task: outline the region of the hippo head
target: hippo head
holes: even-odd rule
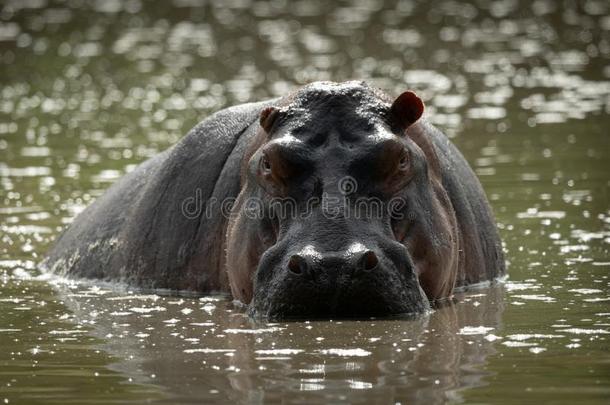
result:
[[[418,242],[409,236],[413,232],[425,232],[429,218],[435,215],[429,176],[426,154],[405,131],[423,115],[423,102],[413,92],[405,92],[394,100],[361,82],[333,83],[324,82],[309,85],[261,112],[259,133],[255,137],[242,163],[242,183],[227,233],[227,269],[233,297],[248,305],[251,316],[268,319],[372,317],[422,314],[430,308],[429,301],[420,284],[416,253]]]

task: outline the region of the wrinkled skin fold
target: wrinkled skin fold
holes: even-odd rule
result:
[[[423,119],[424,105],[416,95],[408,90],[394,99],[362,82],[315,82],[283,98],[238,106],[221,111],[201,122],[175,146],[144,163],[116,183],[73,221],[58,239],[42,263],[46,269],[62,275],[124,282],[143,288],[229,293],[247,306],[250,316],[266,319],[293,319],[401,316],[425,313],[434,301],[450,298],[456,288],[494,279],[506,273],[501,244],[492,213],[480,183],[463,157],[446,136]]]

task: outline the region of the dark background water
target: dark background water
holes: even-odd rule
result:
[[[0,7],[0,400],[6,403],[114,403],[156,401],[171,403],[249,402],[416,403],[607,403],[610,398],[610,256],[609,136],[610,86],[610,7],[606,1],[366,1],[344,2],[304,1],[91,1],[3,0]],[[477,172],[492,203],[505,244],[510,276],[504,285],[457,295],[457,302],[415,321],[318,322],[253,325],[224,298],[171,297],[127,291],[117,286],[82,285],[41,276],[35,266],[63,226],[126,171],[173,144],[197,122],[222,107],[284,94],[309,81],[364,79],[394,95],[414,88],[427,104],[426,117],[450,135]]]

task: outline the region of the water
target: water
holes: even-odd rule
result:
[[[0,6],[0,399],[6,403],[209,403],[218,402],[447,403],[607,403],[610,398],[610,205],[608,168],[610,111],[610,8],[607,2],[504,1],[467,3],[454,1],[412,2],[361,1],[350,3],[175,0],[171,2],[6,0]],[[509,262],[509,278],[503,285],[457,294],[455,303],[415,321],[380,321],[253,324],[224,297],[181,297],[51,279],[37,272],[36,265],[61,228],[113,182],[138,163],[172,145],[198,121],[223,106],[280,95],[312,80],[363,78],[393,94],[413,88],[426,100],[428,118],[449,134],[475,168],[494,207]]]

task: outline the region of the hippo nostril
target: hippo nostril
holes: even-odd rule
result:
[[[305,272],[307,268],[307,264],[305,259],[301,256],[297,255],[294,255],[290,257],[288,264],[288,268],[292,273],[297,274],[301,274]]]
[[[362,255],[361,263],[362,267],[365,271],[369,271],[372,270],[377,267],[379,261],[375,253],[374,252],[369,250],[369,251],[365,252],[363,256]]]

